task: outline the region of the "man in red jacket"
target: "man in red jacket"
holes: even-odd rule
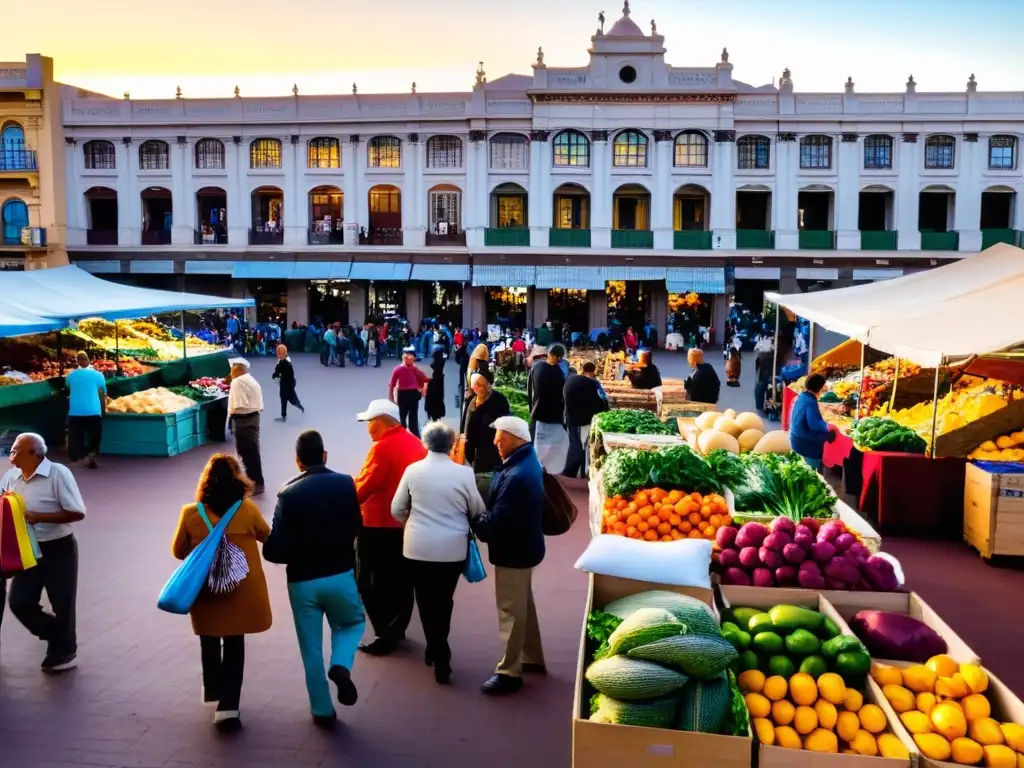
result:
[[[363,520],[363,527],[357,542],[357,582],[367,615],[374,630],[375,638],[371,643],[360,645],[360,650],[378,656],[389,655],[403,639],[412,614],[414,601],[413,584],[403,552],[403,528],[391,513],[391,505],[402,476],[409,465],[425,458],[427,452],[419,440],[399,423],[399,407],[388,399],[372,400],[366,411],[357,415],[359,421],[366,422],[373,444],[355,483]]]

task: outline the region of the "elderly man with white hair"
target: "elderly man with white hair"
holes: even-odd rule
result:
[[[10,462],[13,466],[0,481],[0,491],[18,494],[24,500],[26,521],[31,524],[42,555],[37,566],[13,576],[9,600],[12,613],[33,634],[48,644],[42,667],[43,672],[54,673],[73,668],[77,663],[76,611],[78,569],[78,547],[70,525],[85,519],[86,508],[73,474],[66,466],[51,462],[47,457],[47,445],[39,434],[25,433],[17,436],[10,453]],[[44,589],[53,613],[47,612],[40,603]],[[4,601],[0,598],[0,619]]]
[[[529,424],[516,416],[502,416],[492,425],[496,431],[494,442],[503,461],[502,469],[494,478],[487,504],[487,512],[475,521],[473,527],[480,539],[487,543],[489,559],[493,566],[500,635],[505,646],[504,655],[493,676],[483,684],[482,691],[489,695],[501,695],[518,691],[523,685],[523,671],[543,674],[546,670],[537,615],[532,592],[532,570],[544,560],[545,550],[542,517],[544,495],[542,467],[532,445]]]
[[[231,365],[231,381],[228,399],[228,418],[235,440],[236,452],[241,460],[247,475],[255,485],[254,494],[263,494],[265,482],[262,467],[260,444],[260,414],[264,406],[261,386],[249,372],[250,362],[243,358],[234,358],[229,361]]]
[[[471,520],[485,512],[485,505],[477,488],[472,468],[454,463],[449,457],[455,438],[455,432],[441,421],[429,422],[423,430],[422,443],[428,452],[426,458],[407,466],[390,507],[394,519],[404,524],[403,553],[409,564],[416,602],[426,640],[425,663],[434,667],[435,680],[442,685],[450,684],[451,666],[451,650],[448,642],[455,590],[466,563]]]

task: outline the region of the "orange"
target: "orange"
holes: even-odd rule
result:
[[[648,530],[644,535],[645,540],[650,541],[658,541],[658,536],[657,532],[652,530]]]
[[[681,491],[677,490],[673,490],[668,493],[668,501],[673,505],[677,503],[682,499],[683,495]]]
[[[689,522],[693,525],[700,525],[702,522],[702,518],[699,512],[690,512],[688,516]]]
[[[632,526],[636,526],[641,522],[643,518],[639,514],[633,513],[628,516],[626,520],[627,525]]]
[[[615,507],[618,509],[622,509],[627,507],[627,501],[620,497],[616,497],[615,502]]]
[[[681,516],[685,516],[689,511],[689,502],[685,499],[676,503],[674,509],[676,514]]]
[[[668,522],[673,515],[672,511],[670,507],[662,507],[658,512],[658,517],[663,521]]]
[[[684,520],[679,523],[678,528],[680,532],[685,534],[690,532],[692,526],[690,522]]]
[[[649,499],[648,494],[644,491],[641,490],[634,496],[633,501],[638,507],[647,506]]]
[[[632,502],[630,502],[624,507],[631,512],[636,512],[638,508],[636,504]]]
[[[688,534],[688,538],[693,539],[699,539],[703,538],[703,537],[700,531],[696,529],[692,529]]]
[[[705,519],[709,518],[711,514],[711,508],[707,505],[703,505],[700,510],[701,518]]]
[[[651,514],[647,519],[647,522],[650,528],[656,528],[662,522],[660,518],[656,515]]]
[[[641,533],[648,531],[649,527],[648,523],[645,521],[640,521],[636,526],[637,530]]]
[[[626,528],[626,524],[620,521],[616,521],[613,526],[616,531],[625,532]]]
[[[683,536],[677,529],[673,529],[669,537],[674,541],[683,538]]]
[[[669,535],[663,535],[660,540],[663,542],[670,542],[674,539]]]
[[[638,530],[635,525],[627,526],[626,533],[628,537],[633,537],[637,534]]]
[[[690,494],[691,500],[699,505],[702,501],[702,495],[696,492]]]
[[[731,515],[727,514],[722,516],[722,526],[731,526],[733,522]]]
[[[681,519],[679,515],[674,513],[669,516],[668,522],[673,526],[679,526],[681,522]]]
[[[717,514],[712,514],[708,519],[709,524],[713,526],[717,527],[721,526],[721,516]]]
[[[671,527],[667,522],[662,522],[657,526],[657,530],[659,534],[664,535],[662,536],[669,534]]]

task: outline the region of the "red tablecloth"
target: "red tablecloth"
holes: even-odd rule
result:
[[[837,434],[833,442],[825,444],[822,461],[824,467],[831,468],[835,467],[842,468],[845,461],[850,455],[854,447],[852,439],[840,432],[838,428],[834,425],[830,425],[831,431]]]
[[[953,458],[930,459],[922,455],[869,451],[862,454],[862,485],[858,509],[867,520],[875,522],[875,527],[883,536],[896,534],[922,537],[959,539],[962,535],[963,504],[966,460]]]
[[[789,429],[791,411],[798,394],[789,387],[785,386],[782,391],[782,406],[781,421],[783,430],[788,431]]]

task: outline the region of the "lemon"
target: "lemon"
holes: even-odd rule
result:
[[[838,705],[845,702],[846,694],[846,686],[841,676],[835,673],[827,673],[820,676],[817,682],[817,686],[820,696],[830,703]]]
[[[802,742],[800,737],[794,729],[788,726],[775,727],[775,744],[780,747],[792,749],[802,749]]]
[[[1016,768],[1017,764],[1017,757],[1015,751],[1004,745],[991,745],[983,747],[984,761],[986,768]]]
[[[863,705],[863,696],[859,691],[854,688],[847,688],[846,693],[846,698],[844,704],[846,710],[850,712],[858,712]]]
[[[774,728],[770,720],[763,718],[754,718],[752,722],[758,739],[763,745],[770,746],[775,743],[775,735]]]
[[[804,741],[804,748],[809,751],[823,753],[838,753],[838,741],[836,735],[830,730],[819,728],[810,733]]]
[[[979,666],[971,664],[961,664],[959,671],[971,693],[976,694],[984,693],[987,689],[989,684],[988,677],[984,670]]]
[[[913,736],[914,741],[923,755],[931,760],[948,761],[951,755],[951,746],[949,741],[942,736],[936,733],[930,733],[926,734],[917,734]]]
[[[883,688],[883,693],[894,710],[898,713],[902,713],[914,709],[916,703],[915,696],[907,689],[899,685],[885,685]]]
[[[981,694],[971,694],[962,699],[960,704],[966,719],[969,723],[978,719],[989,718],[991,714],[991,706],[987,698]],[[1002,743],[1001,739],[999,742],[987,742],[990,743]]]
[[[877,738],[877,745],[880,755],[885,758],[896,758],[905,760],[909,758],[909,751],[905,745],[892,733],[882,733]]]
[[[950,702],[941,702],[934,707],[930,714],[930,719],[935,731],[947,740],[951,740],[965,736],[967,731],[967,722],[961,709]]]
[[[765,696],[755,693],[749,693],[743,697],[752,718],[767,718],[771,711],[771,704]]]
[[[788,688],[785,678],[776,675],[767,678],[761,692],[763,696],[772,701],[777,701],[782,699],[786,696]]]
[[[885,715],[881,708],[873,704],[866,704],[858,711],[859,720],[863,729],[871,733],[882,733],[886,728],[887,721]]]
[[[838,713],[835,705],[823,699],[819,699],[814,705],[813,709],[817,716],[820,727],[831,731],[835,728],[838,716]]]
[[[852,712],[842,712],[838,714],[836,729],[840,738],[847,743],[851,743],[860,729],[861,724],[857,714]]]
[[[1024,726],[1012,723],[1002,723],[1001,728],[1006,744],[1018,752],[1024,753]]]
[[[1004,735],[997,722],[991,718],[985,717],[973,721],[969,723],[969,738],[983,746],[1004,744]]]
[[[927,693],[919,693],[916,697],[916,708],[920,711],[927,715],[929,715],[931,711],[937,703],[937,700],[934,694],[925,692]]]
[[[865,730],[859,730],[850,745],[858,754],[866,756],[878,756],[878,748],[875,736]]]
[[[900,719],[908,731],[912,734],[930,733],[934,730],[929,717],[922,712],[915,710],[911,710],[900,715]]]
[[[771,717],[775,724],[779,726],[787,726],[791,724],[794,718],[795,706],[789,701],[784,699],[772,703],[771,708]]]
[[[971,739],[965,738],[957,738],[951,742],[951,754],[953,762],[964,765],[975,765],[983,760],[983,749],[981,745]]]
[[[934,688],[937,677],[934,671],[925,665],[913,665],[902,670],[902,680],[903,686],[915,693],[932,692]]]
[[[892,685],[902,685],[902,672],[898,667],[877,663],[873,663],[871,668],[870,675],[879,686]],[[956,671],[955,663],[952,671]]]
[[[954,659],[945,654],[941,654],[932,657],[926,662],[926,666],[932,670],[937,677],[950,677],[958,671],[958,664]],[[995,446],[993,443],[990,450],[995,450]]]
[[[818,718],[815,710],[807,706],[800,706],[795,709],[793,723],[793,727],[798,734],[805,735],[809,734],[817,728],[818,724]]]
[[[813,677],[805,673],[797,673],[792,676],[789,681],[789,692],[792,699],[797,705],[810,706],[814,704],[818,697],[818,688]]]

